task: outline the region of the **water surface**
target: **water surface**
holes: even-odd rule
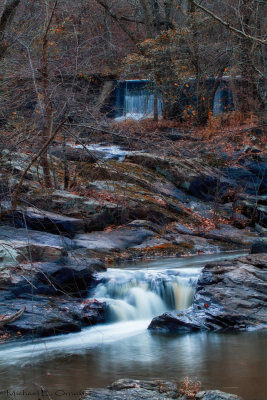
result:
[[[219,389],[240,395],[246,400],[264,400],[267,392],[267,331],[261,331],[236,334],[202,333],[171,335],[153,334],[146,329],[151,319],[141,318],[135,315],[134,320],[131,316],[127,319],[84,329],[83,332],[15,344],[2,345],[0,355],[0,377],[1,399],[28,399],[32,400],[45,399],[78,399],[82,391],[88,387],[103,387],[120,378],[152,379],[157,377],[180,382],[187,376],[201,380],[203,389]],[[164,260],[127,266],[130,275],[152,277],[164,275],[164,279],[170,275],[167,271],[172,271],[171,276],[185,277],[185,271],[191,279],[207,261],[234,256],[232,255],[220,255]],[[116,283],[118,271],[110,270],[105,274],[108,279],[113,275]],[[151,291],[151,286],[144,286],[144,296]],[[125,270],[121,273],[121,280],[128,279]],[[123,296],[120,301],[133,301]],[[158,286],[152,286],[152,290]]]

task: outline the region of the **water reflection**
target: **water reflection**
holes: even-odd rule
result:
[[[43,386],[53,394],[58,387],[66,392],[81,391],[89,386],[102,387],[117,379],[127,377],[140,379],[145,377],[146,379],[158,377],[181,381],[185,376],[196,377],[201,381],[204,388],[217,388],[241,395],[248,400],[263,400],[267,389],[266,377],[267,373],[267,332],[254,332],[238,334],[227,334],[201,333],[178,335],[160,335],[152,334],[144,329],[141,333],[133,331],[130,337],[110,342],[103,340],[103,344],[93,348],[86,348],[83,337],[76,339],[76,345],[75,354],[73,343],[68,350],[69,343],[63,348],[55,352],[55,348],[60,342],[54,341],[53,352],[51,346],[44,352],[37,354],[25,363],[23,358],[16,357],[17,368],[7,362],[12,359],[12,352],[8,354],[8,350],[1,354],[0,382],[1,390],[22,389],[29,390],[37,387],[33,383]],[[17,396],[16,399],[22,400],[24,396]],[[97,333],[101,335],[101,327]],[[60,397],[65,400],[68,396]],[[32,350],[34,355],[34,344]]]

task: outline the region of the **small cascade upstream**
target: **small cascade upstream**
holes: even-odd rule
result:
[[[85,146],[87,150],[89,150],[93,155],[95,151],[97,159],[100,155],[100,158],[107,159],[107,160],[112,159],[120,161],[124,161],[125,157],[128,153],[129,151],[117,145],[93,144],[87,145],[82,145],[70,143],[66,144],[74,149],[83,149]]]
[[[98,278],[100,282],[90,296],[107,303],[107,318],[109,322],[113,322],[148,319],[160,314],[168,310],[183,310],[189,307],[192,303],[196,284],[199,273],[199,269],[195,268],[188,269],[146,270],[126,270],[110,269],[106,272],[98,274]]]

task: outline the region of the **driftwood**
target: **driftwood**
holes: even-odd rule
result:
[[[25,310],[26,310],[26,306],[25,306],[22,308],[17,312],[9,316],[6,316],[1,319],[0,320],[0,327],[4,327],[3,326],[16,320],[21,317]]]

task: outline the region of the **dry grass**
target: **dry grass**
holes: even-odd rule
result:
[[[201,386],[201,382],[196,379],[197,378],[191,379],[189,377],[185,377],[181,384],[176,385],[179,387],[179,393],[183,395],[186,395],[186,399],[195,399],[196,394],[200,391]]]
[[[178,121],[170,120],[166,120],[162,119],[158,121],[154,121],[153,119],[146,118],[148,119],[137,120],[131,119],[124,120],[126,121],[114,122],[111,127],[115,130],[121,130],[126,131],[132,133],[140,132],[141,133],[149,133],[157,131],[163,130],[166,128],[177,128],[175,129],[180,128],[184,125]]]

